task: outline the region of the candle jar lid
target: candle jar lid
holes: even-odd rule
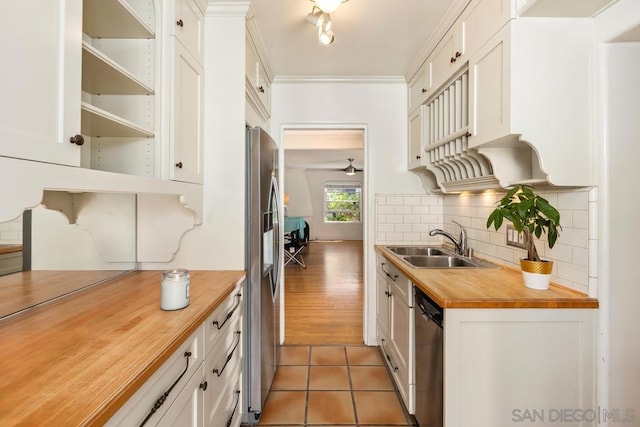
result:
[[[189,278],[189,271],[186,269],[173,269],[171,270],[167,270],[163,272],[163,276],[162,277],[164,281],[164,279],[171,280],[183,280],[187,278]]]

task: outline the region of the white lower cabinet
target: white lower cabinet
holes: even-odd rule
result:
[[[598,409],[595,405],[596,309],[446,309],[445,314],[444,337],[444,418],[446,427],[490,427],[520,424],[535,412],[538,422],[564,423],[572,416],[576,426],[591,426],[597,424],[588,420]],[[586,414],[587,418],[582,422],[577,418]]]
[[[239,285],[218,307],[208,318],[117,412],[106,424],[106,426],[206,426],[238,426],[240,421],[241,384],[243,361],[242,331],[243,301],[241,290],[243,285]]]
[[[415,398],[414,393],[415,380],[414,369],[414,314],[412,284],[399,270],[389,263],[380,258],[378,262],[378,270],[377,274],[378,288],[378,340],[383,351],[386,363],[399,390],[405,406],[410,413],[414,413]],[[388,321],[387,329],[385,330],[384,320]]]
[[[187,427],[199,427],[204,426],[204,413],[203,409],[204,401],[204,395],[207,390],[207,383],[205,376],[204,368],[201,366],[195,374],[190,379],[182,390],[177,396],[160,421],[157,425],[165,427],[172,427],[176,426]]]

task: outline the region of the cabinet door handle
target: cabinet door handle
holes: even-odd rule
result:
[[[184,28],[184,24],[182,19],[178,19],[180,20],[176,21],[176,25],[182,28],[183,26]]]
[[[240,292],[238,292],[235,296],[237,299],[237,301],[233,308],[228,312],[223,322],[221,323],[217,320],[213,321],[212,324],[214,326],[219,330],[223,327],[232,316],[233,314],[240,304],[241,296],[242,296]]]
[[[183,163],[181,162],[179,162],[175,164],[176,167],[180,169],[182,169],[183,165]]]
[[[232,358],[234,353],[240,342],[240,339],[241,331],[236,331],[235,334],[236,334],[238,338],[233,348],[229,354],[228,355],[224,364],[221,369],[216,368],[212,370],[212,373],[217,375],[217,377],[220,377],[223,373],[226,367]]]
[[[78,134],[73,136],[69,138],[70,143],[75,144],[79,146],[82,146],[84,143],[84,139],[82,135]]]
[[[455,56],[455,58],[459,58],[461,55],[462,54],[458,51],[456,51]]]
[[[418,160],[422,158],[421,157],[420,155],[416,155],[416,159]]]
[[[454,63],[456,60],[456,58],[452,56],[450,59],[450,63]]]
[[[177,384],[180,381],[187,371],[189,366],[189,359],[193,353],[188,351],[183,354],[186,359],[186,366],[184,370],[180,375],[169,388],[161,397],[157,399],[152,408],[140,425],[140,427],[144,426],[153,415],[165,402],[170,393]]]
[[[205,381],[199,385],[199,388],[203,390],[203,391],[207,391],[206,390],[208,386],[208,382],[206,381]]]
[[[236,396],[235,399],[235,403],[233,407],[233,409],[227,421],[226,426],[226,427],[230,427],[233,421],[233,418],[236,412],[239,403],[240,397],[240,390],[233,391]]]
[[[263,86],[260,86],[257,88],[258,92],[263,93],[265,92],[265,90]]]
[[[427,91],[427,89],[423,88],[421,90],[422,93],[426,93]]]
[[[390,273],[386,271],[384,267],[385,265],[384,261],[382,264],[381,262],[381,268],[382,270],[387,276],[388,277],[395,282],[398,276],[396,275],[391,275]]]

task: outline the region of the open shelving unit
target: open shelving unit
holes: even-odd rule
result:
[[[138,0],[83,0],[82,86],[83,96],[81,104],[81,131],[88,143],[83,146],[83,166],[93,169],[143,176],[155,177],[156,134],[155,129],[155,99],[156,53],[153,2]]]

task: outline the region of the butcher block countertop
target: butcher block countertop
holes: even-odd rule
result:
[[[103,425],[163,363],[206,319],[245,277],[245,271],[191,271],[190,305],[184,309],[175,311],[161,311],[160,306],[161,271],[137,271],[46,305],[0,321],[0,426],[14,426]]]
[[[481,268],[459,268],[455,269],[429,268],[413,268],[407,264],[382,245],[376,245],[374,249],[401,271],[416,285],[440,306],[444,308],[598,308],[598,300],[571,289],[552,283],[549,289],[543,291],[526,288],[523,283],[521,272],[505,267],[485,269]]]

